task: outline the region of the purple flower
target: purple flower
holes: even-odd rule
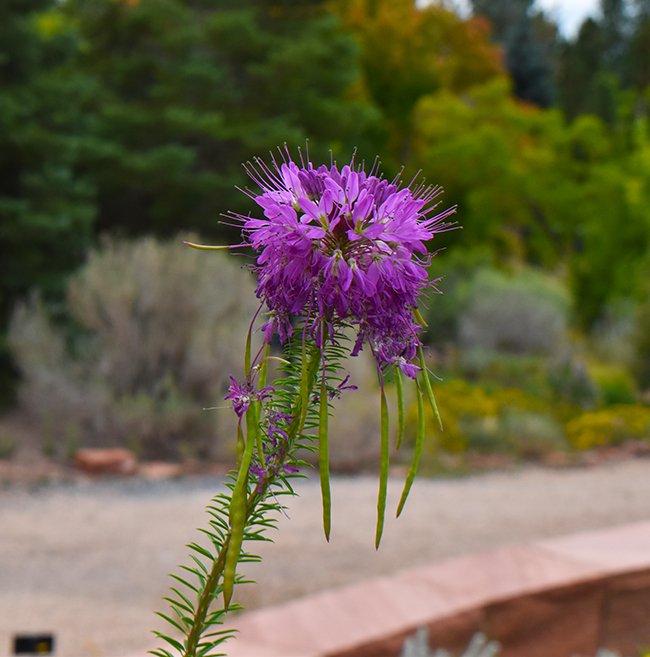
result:
[[[358,389],[358,386],[349,383],[350,376],[349,374],[334,388],[328,391],[328,395],[330,399],[339,399],[343,391],[348,390],[352,391]]]
[[[437,201],[442,188],[417,185],[403,187],[398,178],[390,182],[380,177],[375,166],[368,174],[353,161],[340,169],[334,164],[316,168],[308,161],[293,162],[286,148],[281,161],[273,159],[270,166],[259,159],[247,166],[248,173],[260,188],[260,193],[251,195],[262,211],[263,218],[233,215],[242,224],[244,239],[258,254],[254,269],[258,275],[257,295],[269,308],[270,318],[263,328],[267,342],[276,332],[283,342],[292,334],[292,318],[305,318],[312,338],[322,346],[337,325],[343,322],[357,326],[358,337],[353,354],[368,343],[380,367],[399,366],[406,375],[415,377],[418,367],[410,364],[420,342],[413,312],[424,289],[430,285],[426,268],[429,262],[426,245],[436,234],[452,227],[445,220],[454,212],[452,208],[436,214]]]
[[[270,385],[261,389],[256,389],[250,381],[243,384],[237,381],[233,376],[229,375],[231,383],[228,389],[228,394],[223,398],[232,400],[233,409],[237,416],[241,419],[248,409],[252,400],[261,400],[270,397],[273,389]]]

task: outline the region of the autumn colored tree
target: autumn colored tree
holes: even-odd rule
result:
[[[420,98],[443,89],[458,93],[484,82],[502,73],[500,53],[489,41],[488,25],[484,20],[476,19],[465,20],[450,10],[433,3],[421,7],[411,0],[331,0],[333,9],[356,35],[361,48],[361,59],[364,83],[370,99],[381,111],[387,123],[388,144],[384,152],[389,152],[393,163],[408,161],[411,147],[413,110]]]
[[[640,265],[650,244],[650,225],[643,205],[650,202],[649,157],[642,120],[638,126],[635,148],[629,153],[620,153],[615,139],[598,118],[585,115],[567,126],[558,111],[544,111],[512,99],[508,86],[501,81],[487,84],[461,96],[441,92],[422,99],[415,110],[414,164],[421,167],[427,178],[444,181],[448,197],[462,208],[463,235],[448,234],[447,241],[460,240],[465,247],[489,247],[496,263],[505,264],[523,261],[549,269],[567,270],[575,296],[578,316],[587,326],[595,320],[609,301],[633,295],[640,281]]]

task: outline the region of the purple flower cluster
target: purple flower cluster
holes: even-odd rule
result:
[[[270,166],[258,159],[246,169],[262,192],[250,195],[263,210],[263,218],[234,215],[243,225],[244,240],[258,253],[255,269],[258,277],[257,294],[270,310],[270,319],[263,328],[268,342],[276,331],[283,342],[292,334],[292,318],[300,317],[306,320],[310,336],[322,345],[342,321],[356,326],[359,334],[352,355],[359,352],[365,343],[369,344],[380,366],[396,365],[413,378],[418,370],[411,362],[420,343],[417,332],[420,327],[412,315],[423,289],[428,286],[426,242],[451,226],[444,221],[454,212],[453,208],[436,214],[434,201],[441,192],[440,188],[421,185],[403,188],[397,178],[390,182],[378,175],[375,166],[368,174],[353,161],[340,169],[335,165],[314,167],[309,161],[296,164],[286,151],[280,163],[274,159]]]

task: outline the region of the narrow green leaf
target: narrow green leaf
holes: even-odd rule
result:
[[[179,601],[177,600],[172,603],[182,609],[189,612],[190,614],[194,614],[194,606],[192,602],[175,587],[170,587],[170,590],[174,592],[186,605],[181,605]],[[168,601],[172,602],[172,600],[168,599]]]
[[[168,651],[164,649],[160,648],[161,649],[156,649],[147,651],[149,655],[154,655],[154,657],[173,657],[171,653]]]
[[[204,562],[198,557],[194,554],[190,552],[189,555],[190,557],[195,563],[199,569],[199,571],[192,569],[197,576],[202,574],[207,576],[209,573],[208,568]],[[210,561],[213,561],[215,557],[210,557]]]
[[[184,654],[184,646],[178,641],[157,631],[154,631],[154,635],[168,643],[182,654]]]
[[[213,560],[214,558],[211,552],[202,546],[194,542],[187,545],[188,548],[200,554],[205,557],[209,560]]]
[[[318,459],[320,478],[322,504],[323,526],[325,537],[328,542],[330,538],[331,524],[331,497],[329,475],[329,459],[328,426],[329,413],[328,404],[328,394],[325,376],[323,373],[320,390],[319,409],[319,429],[318,436],[319,446]]]
[[[157,615],[173,626],[181,632],[181,634],[185,634],[187,631],[187,627],[182,626],[179,622],[170,617],[170,616],[160,612],[155,612]]]
[[[179,568],[191,574],[198,579],[201,588],[205,585],[206,578],[201,572],[201,571],[197,569],[190,566],[185,565],[181,565]],[[197,593],[198,593],[198,589],[194,589]],[[194,558],[193,555],[190,555],[191,558]]]
[[[443,429],[443,424],[435,398],[431,384],[423,350],[421,346],[418,347],[420,365],[422,370],[423,379],[425,391],[430,405],[433,412],[438,421],[441,432]]]
[[[399,451],[403,439],[405,428],[404,395],[403,397],[403,382],[402,373],[399,367],[395,367],[395,383],[397,407],[397,433],[395,449]]]
[[[267,383],[268,369],[268,363],[270,352],[270,345],[268,344],[264,347],[262,363],[260,370],[259,379],[259,388],[265,387]]]
[[[389,427],[388,406],[384,386],[382,380],[381,385],[380,435],[380,458],[379,489],[377,503],[377,518],[375,542],[375,547],[378,548],[381,540],[384,524],[389,464]]]
[[[169,576],[180,583],[184,586],[188,588],[198,594],[199,592],[196,586],[193,585],[179,576],[173,573],[170,573]]]
[[[414,449],[412,460],[405,482],[403,490],[396,513],[397,518],[401,514],[409,494],[412,485],[418,469],[423,447],[425,432],[424,402],[420,386],[416,380],[417,407],[418,409],[418,424]]]

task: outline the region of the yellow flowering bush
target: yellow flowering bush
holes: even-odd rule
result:
[[[568,422],[566,429],[568,441],[575,449],[588,449],[602,446],[618,444],[627,440],[650,440],[650,407],[637,405],[616,405],[605,409],[587,412],[581,414]]]
[[[437,428],[437,421],[430,411],[426,418],[429,433],[435,434],[436,440],[428,441],[429,453],[438,447],[446,451],[459,452],[474,448],[484,451],[504,451],[511,447],[509,426],[516,415],[525,416],[544,414],[547,410],[543,403],[520,390],[509,388],[490,388],[474,384],[461,380],[454,380],[436,386],[436,397],[441,411],[444,428],[441,433]],[[417,418],[417,408],[412,403],[407,416],[407,423],[410,434],[414,436]]]

